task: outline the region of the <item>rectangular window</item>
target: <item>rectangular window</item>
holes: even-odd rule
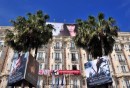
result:
[[[125,73],[126,71],[126,69],[124,65],[122,67],[121,65],[122,72]]]
[[[60,65],[58,64],[55,65],[55,70],[59,70],[60,69]]]
[[[43,59],[43,52],[38,52],[37,57],[38,61],[39,60]]]
[[[55,65],[55,70],[57,70],[57,65]]]
[[[123,43],[122,45],[121,43],[121,48],[124,49],[125,48]]]
[[[71,55],[72,61],[76,61],[76,54],[75,53],[71,53]]]
[[[39,64],[39,69],[42,69],[42,64]]]
[[[77,65],[72,65],[72,70],[77,70]]]
[[[119,51],[119,48],[117,44],[115,44],[115,50],[118,51]]]
[[[60,47],[60,42],[56,42],[55,49],[59,49]]]
[[[130,88],[130,84],[129,80],[126,79],[125,81],[127,88]]]
[[[58,60],[60,59],[60,53],[55,53],[55,59]]]
[[[122,58],[125,58],[121,55],[118,55],[118,59],[120,64],[123,65],[127,64],[126,63],[125,59]]]
[[[75,46],[74,42],[71,42],[71,48],[74,48]]]
[[[122,61],[123,61],[123,60],[121,55],[117,55],[118,57],[119,62]]]

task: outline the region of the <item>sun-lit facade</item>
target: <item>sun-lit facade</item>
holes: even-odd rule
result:
[[[84,49],[76,47],[72,37],[70,36],[58,36],[56,30],[55,34],[56,33],[53,37],[52,41],[42,47],[38,49],[37,58],[38,63],[39,61],[39,70],[80,70],[80,74],[76,75],[70,74],[65,74],[66,85],[66,88],[87,88],[86,76],[85,72],[84,65],[87,61],[87,54]],[[130,32],[118,32],[119,36],[116,40],[116,42],[113,48],[113,52],[108,56],[109,58],[109,66],[110,68],[113,81],[112,85],[113,87],[114,88],[130,88]],[[2,47],[3,47],[0,52],[0,64],[2,68],[0,68],[0,88],[6,88],[10,69],[13,55],[13,50],[4,44]],[[51,88],[52,84],[52,75],[48,76],[43,75],[39,75],[38,84],[37,82],[39,88]],[[64,28],[60,25],[63,25],[63,23],[54,23],[52,24],[57,25],[56,28],[59,31],[63,29]],[[56,74],[55,79],[60,78],[60,80],[59,85],[61,82],[62,75],[60,75]],[[4,26],[6,27],[0,27],[0,30],[10,29],[14,27],[8,27]],[[1,31],[0,36],[1,41],[3,41],[4,38],[2,34],[3,33],[5,32]],[[34,51],[32,51],[32,54],[34,54]]]

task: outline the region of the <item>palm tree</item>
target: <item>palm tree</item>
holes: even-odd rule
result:
[[[100,14],[96,17],[92,16],[89,16],[87,20],[83,21],[85,20],[78,19],[76,22],[78,26],[78,32],[74,39],[75,42],[78,47],[82,47],[83,48],[90,54],[95,58],[100,57],[104,55],[107,55],[112,52],[115,41],[115,39],[118,35],[118,31],[119,29],[117,25],[116,26],[116,21],[111,17],[110,17],[107,19],[105,19],[105,17],[103,13],[98,13]]]
[[[29,51],[32,49],[35,49],[35,58],[36,60],[37,51],[39,47],[48,43],[51,38],[52,40],[52,30],[54,29],[52,25],[51,24],[47,24],[45,23],[49,20],[49,16],[46,14],[45,14],[40,10],[38,11],[34,14],[29,13],[28,12],[27,17],[23,17],[21,16],[17,17],[17,19],[16,20],[12,20],[11,23],[13,24],[14,28],[14,30],[7,30],[7,34],[5,38],[6,43],[10,46],[15,50],[19,52],[24,51],[24,52]]]

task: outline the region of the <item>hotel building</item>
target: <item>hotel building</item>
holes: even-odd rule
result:
[[[52,41],[42,47],[38,49],[37,58],[38,63],[39,61],[39,70],[80,70],[80,74],[66,74],[65,77],[66,83],[65,87],[68,88],[87,88],[86,75],[84,64],[88,61],[87,56],[88,55],[85,51],[84,49],[76,47],[72,37],[71,36],[67,36],[59,35],[57,34],[61,31],[64,30],[63,23],[50,23],[55,26],[56,31],[53,32],[53,37]],[[119,32],[118,34],[118,38],[116,38],[116,42],[113,48],[113,52],[108,56],[109,60],[109,65],[112,78],[113,82],[111,87],[110,85],[109,88],[130,88],[130,32]],[[5,30],[8,29],[13,29],[13,27],[1,26],[0,29],[0,44],[1,48],[0,53],[0,88],[6,88],[7,86],[8,78],[10,69],[12,62],[12,58],[14,53],[12,49],[4,44]],[[52,84],[52,77],[51,75],[47,76],[45,75],[39,74],[37,86],[39,88],[51,88]],[[61,82],[62,75],[56,74],[55,78],[55,82],[57,85],[56,81],[60,78],[60,80],[59,85]],[[32,51],[32,54],[34,54],[34,51]],[[91,56],[88,57],[92,58]]]

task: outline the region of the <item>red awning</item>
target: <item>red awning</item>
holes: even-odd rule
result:
[[[58,70],[58,73],[61,74],[69,74],[80,75],[80,70]]]

